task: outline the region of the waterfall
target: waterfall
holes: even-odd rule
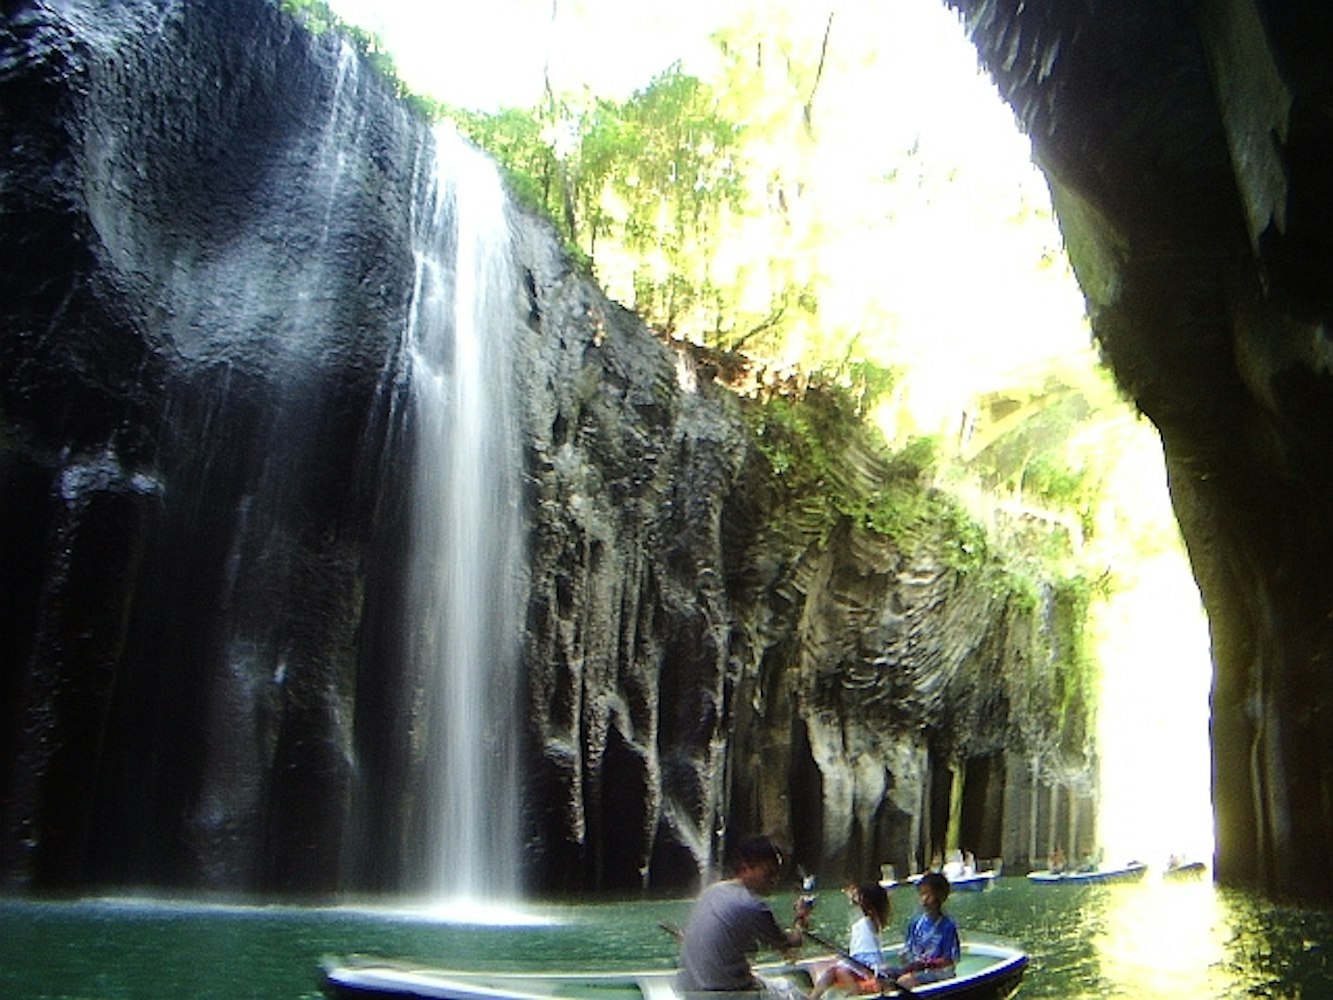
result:
[[[425,888],[433,899],[506,900],[518,895],[517,657],[518,451],[511,412],[507,340],[517,321],[515,275],[503,190],[493,165],[446,126],[436,129],[434,165],[415,225],[416,276],[406,342],[414,409],[416,443],[406,632],[411,675],[421,678],[425,691],[413,739],[424,739],[426,826]]]

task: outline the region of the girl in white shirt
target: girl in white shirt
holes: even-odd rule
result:
[[[858,993],[880,993],[881,986],[877,977],[884,972],[886,965],[882,950],[881,933],[890,920],[890,906],[888,891],[876,882],[868,882],[857,887],[849,896],[851,902],[860,908],[862,916],[853,924],[847,951],[855,963],[844,959],[831,966],[819,977],[810,996],[811,1000],[818,1000],[829,989],[835,986]]]

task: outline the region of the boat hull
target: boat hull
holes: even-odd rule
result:
[[[983,891],[993,888],[996,879],[1000,874],[999,870],[975,871],[969,871],[965,873],[951,873],[947,868],[942,873],[950,883],[951,891],[957,892],[970,891]],[[888,885],[883,882],[879,883],[887,888],[907,884],[913,886],[917,885],[926,873],[918,873],[909,876],[905,883],[897,882]]]
[[[1170,866],[1162,871],[1162,878],[1168,880],[1179,880],[1198,879],[1202,878],[1206,871],[1206,865],[1202,862],[1189,862]]]
[[[420,1000],[689,1000],[693,997],[717,998],[719,994],[687,994],[674,989],[675,970],[579,974],[543,973],[485,973],[430,968],[382,960],[359,959],[325,964],[322,988],[328,1000],[363,1000],[391,998],[416,998]],[[912,996],[954,1000],[1008,1000],[1019,990],[1029,957],[1019,949],[1006,946],[966,943],[958,977],[915,988]],[[789,965],[760,966],[759,971],[767,977],[784,978],[806,993],[819,969],[835,960],[826,956]],[[737,998],[759,998],[758,993],[725,994]],[[884,995],[901,996],[896,989]]]
[[[1088,871],[1068,871],[1062,872],[1042,871],[1032,872],[1027,875],[1028,880],[1036,884],[1049,885],[1059,884],[1068,885],[1082,885],[1140,881],[1147,873],[1147,866],[1140,863],[1133,863],[1120,868],[1099,869]]]
[[[970,875],[949,878],[951,889],[956,892],[974,892],[990,890],[994,885],[994,881],[998,876],[998,872],[980,872]]]

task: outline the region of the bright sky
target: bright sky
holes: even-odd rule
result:
[[[825,266],[841,280],[820,292],[821,317],[860,330],[882,305],[871,294],[892,301],[892,353],[912,367],[911,393],[922,432],[953,424],[973,392],[993,386],[997,371],[1022,368],[1055,356],[1090,355],[1081,294],[1065,265],[1056,227],[1013,226],[1013,217],[1031,206],[1050,207],[1046,184],[1030,161],[1030,145],[984,75],[955,15],[936,0],[764,0],[762,17],[789,21],[800,37],[820,39],[832,11],[831,69],[821,84],[820,151],[826,183],[817,209],[825,226],[849,234]],[[679,58],[688,71],[707,79],[715,52],[708,36],[760,4],[755,0],[329,0],[339,17],[378,33],[392,53],[400,75],[412,89],[475,110],[537,106],[548,74],[557,93],[591,92],[620,101]],[[1209,853],[1212,844],[1207,749],[1207,638],[1188,570],[1179,552],[1143,568],[1139,588],[1107,613],[1103,672],[1126,683],[1108,688],[1102,725],[1106,756],[1102,808],[1108,856],[1133,854],[1158,863],[1163,852]],[[896,213],[887,239],[882,221],[867,222],[862,184],[917,143],[933,167],[950,166],[950,183],[928,186]],[[1172,528],[1154,435],[1148,430],[1148,453],[1140,455],[1142,481],[1126,473],[1137,507],[1151,506]],[[1039,271],[1033,261],[1052,255],[1057,265]]]
[[[759,7],[765,17],[791,24],[803,36],[819,40],[832,14],[831,54],[854,52],[865,70],[858,83],[870,85],[860,96],[865,119],[876,124],[861,155],[868,156],[885,140],[896,147],[924,130],[945,137],[962,157],[984,151],[993,169],[1008,164],[1027,171],[1027,146],[982,73],[957,19],[939,0],[691,0],[489,0],[484,4],[429,0],[329,0],[338,16],[378,33],[393,54],[400,75],[414,89],[455,105],[489,111],[504,106],[530,108],[541,102],[547,72],[557,92],[574,92],[586,87],[604,98],[623,99],[679,58],[687,71],[706,76],[715,51],[708,37]],[[996,147],[1004,147],[1000,163],[995,162]]]
[[[556,90],[573,90],[586,84],[606,97],[623,98],[673,61],[706,50],[707,35],[727,10],[736,8],[735,0],[620,0],[487,0],[483,3],[454,0],[331,0],[330,6],[344,19],[377,32],[393,53],[401,76],[415,89],[456,105],[488,111],[503,106],[534,107],[542,97],[544,73],[548,63]]]
[[[820,139],[811,168],[823,180],[808,198],[826,236],[821,267],[838,279],[820,288],[820,313],[829,328],[860,331],[863,345],[882,338],[877,350],[914,369],[909,432],[932,433],[953,425],[970,395],[998,369],[1026,367],[1035,361],[1089,350],[1081,294],[1065,268],[1055,224],[1015,227],[1011,221],[1029,205],[1050,206],[1045,182],[1030,161],[1030,147],[978,64],[956,15],[939,0],[507,0],[468,5],[432,0],[330,0],[338,15],[381,35],[408,86],[452,104],[483,110],[539,105],[547,72],[558,94],[583,90],[622,100],[679,58],[687,71],[709,79],[717,51],[708,36],[759,8],[763,23],[783,23],[790,37],[806,39],[816,49],[832,13],[828,63],[817,95]],[[930,169],[954,171],[950,184],[937,184],[897,212],[891,233],[868,209],[864,191],[915,145]],[[633,306],[612,272],[602,270],[609,294]],[[1058,259],[1058,266],[1040,273],[1033,264],[1045,255]],[[1027,244],[1013,244],[1020,227]]]

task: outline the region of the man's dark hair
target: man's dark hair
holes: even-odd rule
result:
[[[784,859],[781,851],[771,839],[763,836],[758,836],[745,841],[740,845],[736,852],[737,863],[742,866],[752,867],[771,861],[780,868],[783,864]]]

